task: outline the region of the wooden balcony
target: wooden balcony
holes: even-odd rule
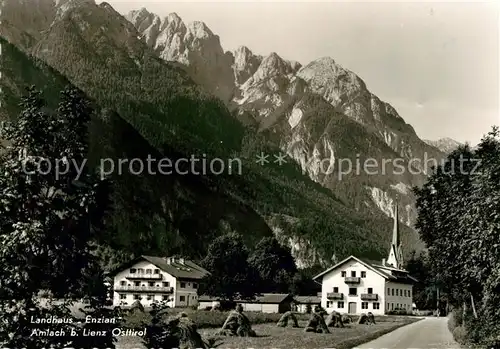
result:
[[[343,293],[333,292],[329,292],[331,293],[327,293],[327,299],[343,299]]]
[[[359,284],[360,282],[360,277],[345,277],[345,280],[344,280],[346,284]]]
[[[135,292],[139,293],[143,292],[152,293],[172,293],[173,291],[173,287],[153,286],[129,286],[117,285],[119,286],[115,286],[114,291],[119,292]]]
[[[375,301],[378,300],[378,294],[361,294],[361,300],[371,301]]]
[[[127,279],[131,279],[140,280],[138,279],[147,280],[161,280],[162,278],[162,274],[155,274],[135,273],[130,273],[125,276]]]

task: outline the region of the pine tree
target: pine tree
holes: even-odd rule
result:
[[[113,346],[112,337],[71,337],[72,330],[80,332],[68,308],[77,299],[86,298],[90,300],[94,316],[101,316],[106,313],[103,308],[106,291],[103,287],[102,274],[92,253],[92,239],[102,226],[106,211],[108,183],[102,181],[84,165],[87,151],[87,124],[93,111],[81,91],[71,88],[62,91],[59,107],[56,113],[47,112],[40,92],[31,87],[21,104],[22,111],[17,121],[5,127],[1,135],[9,145],[0,152],[0,263],[3,268],[0,278],[0,311],[4,320],[0,323],[0,346],[9,348],[38,347],[64,347],[70,345],[83,348]],[[32,322],[52,315],[60,319],[71,319],[72,323],[61,323],[37,325]],[[43,331],[61,331],[58,336],[40,336],[32,335],[35,329]],[[41,291],[50,296],[46,300],[39,297]]]

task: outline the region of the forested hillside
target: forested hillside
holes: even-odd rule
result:
[[[239,122],[220,101],[195,84],[182,68],[159,59],[136,35],[135,28],[106,4],[97,6],[89,0],[61,14],[35,45],[28,49],[34,54],[30,58],[7,43],[3,57],[8,67],[1,83],[9,92],[4,111],[12,119],[18,111],[16,105],[25,86],[33,84],[47,95],[49,108],[54,106],[56,92],[66,83],[64,76],[92,99],[96,110],[91,126],[90,163],[96,167],[102,158],[127,159],[168,158],[172,161],[206,154],[207,159],[241,159],[242,174],[202,175],[156,175],[113,172],[112,214],[107,221],[107,231],[99,243],[130,254],[181,254],[196,259],[202,258],[213,238],[229,231],[240,232],[250,246],[263,237],[277,234],[282,242],[294,247],[295,256],[303,266],[329,262],[332,254],[341,257],[354,253],[377,259],[385,256],[390,239],[391,220],[382,214],[362,215],[344,199],[337,198],[330,190],[311,180],[296,163],[290,161],[282,166],[272,163],[262,166],[255,163],[255,155],[265,150],[272,157],[281,150],[273,138]],[[415,234],[405,227],[403,237],[408,250],[419,247]],[[2,22],[2,34],[16,42],[11,27]],[[40,60],[55,68],[57,72],[43,64]],[[27,77],[23,72],[32,71]]]

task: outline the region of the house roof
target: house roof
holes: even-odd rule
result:
[[[417,281],[417,280],[409,275],[407,271],[385,266],[380,265],[380,263],[371,260],[361,259],[351,255],[345,259],[314,277],[313,280],[316,280],[328,273],[336,269],[350,260],[354,260],[362,264],[368,268],[384,278],[389,281],[401,283],[413,283]]]
[[[279,304],[288,299],[288,298],[292,298],[291,294],[271,293],[264,293],[257,295],[252,299],[235,299],[236,302],[241,303],[249,303],[270,304]],[[221,298],[204,295],[198,296],[198,301],[218,301],[222,300]]]
[[[296,303],[301,304],[320,304],[321,302],[321,297],[315,296],[295,296],[294,299]]]
[[[201,279],[210,273],[200,266],[189,260],[184,259],[184,263],[181,263],[179,258],[171,258],[169,263],[168,257],[162,257],[142,255],[122,265],[109,274],[113,276],[119,272],[124,270],[143,260],[147,261],[154,265],[163,271],[179,279]]]

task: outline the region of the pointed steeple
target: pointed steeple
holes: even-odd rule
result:
[[[387,261],[387,264],[393,266],[394,268],[401,269],[403,266],[403,261],[402,248],[399,233],[399,218],[397,201],[396,200],[394,210],[394,218],[393,231],[392,242],[390,247],[389,254]]]
[[[395,203],[394,212],[394,223],[393,228],[392,245],[394,245],[397,249],[400,245],[399,233],[399,229],[398,222],[399,222],[398,207],[397,202]]]

